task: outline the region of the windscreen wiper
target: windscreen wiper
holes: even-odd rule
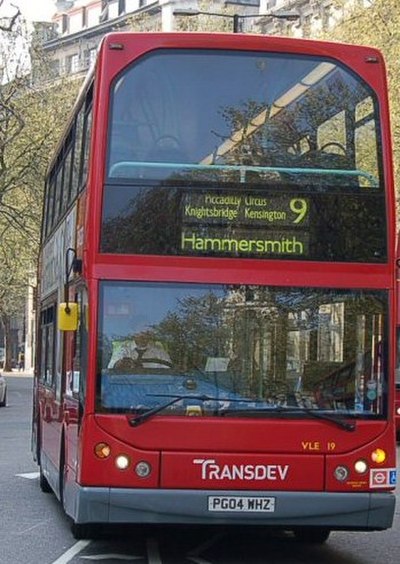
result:
[[[197,395],[189,394],[173,396],[169,394],[147,394],[159,397],[167,397],[171,398],[169,401],[149,409],[133,418],[129,418],[128,421],[131,426],[135,427],[146,421],[153,416],[174,404],[184,399],[194,400],[203,402],[208,401],[212,401],[248,403],[254,403],[254,399],[242,398],[216,397],[203,394]],[[356,423],[349,423],[331,413],[326,413],[309,408],[305,408],[293,406],[269,406],[252,409],[251,411],[257,413],[263,412],[284,414],[297,413],[301,414],[304,413],[311,417],[335,424],[336,426],[349,432],[355,431],[356,427]],[[235,415],[243,415],[243,411],[235,411]],[[226,415],[229,411],[224,409],[221,415]]]
[[[297,413],[301,414],[304,413],[311,417],[332,423],[344,430],[351,432],[355,431],[356,427],[356,423],[349,423],[341,418],[330,412],[329,414],[325,412],[318,410],[309,408],[292,406],[272,406],[267,408],[257,408],[254,412],[267,412],[284,414]]]
[[[309,408],[295,407],[288,406],[286,407],[281,406],[276,408],[277,411],[294,412],[303,412],[312,417],[333,423],[340,428],[345,430],[351,432],[355,431],[356,427],[355,422],[349,423],[333,413],[327,413],[323,411]]]
[[[171,397],[170,401],[164,403],[149,409],[143,413],[136,416],[136,417],[128,419],[130,425],[134,427],[139,425],[158,413],[178,402],[185,399],[201,401],[201,402],[210,401],[227,401],[231,402],[233,401],[242,402],[247,400],[245,399],[241,399],[221,397],[214,397],[202,394],[198,395],[189,394],[187,395],[178,395],[174,396],[167,394],[147,394],[150,395],[160,397]]]

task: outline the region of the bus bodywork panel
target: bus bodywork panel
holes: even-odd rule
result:
[[[332,422],[323,424],[313,421],[304,421],[294,429],[290,421],[231,421],[228,428],[223,422],[188,416],[185,420],[161,418],[146,422],[137,428],[131,428],[129,421],[131,417],[116,418],[104,415],[87,418],[84,431],[85,457],[79,466],[77,480],[83,486],[118,486],[130,488],[190,489],[241,490],[267,490],[361,492],[395,489],[396,460],[389,447],[394,440],[392,427],[379,423],[357,422],[358,434],[344,430],[332,432]],[[100,460],[95,454],[96,444],[108,444],[110,451],[109,457]],[[144,477],[136,473],[137,465],[144,462],[149,465],[150,473]],[[119,470],[115,461],[121,455],[126,456],[129,462],[127,469]],[[373,461],[377,450],[389,453],[384,461]],[[345,478],[336,479],[337,467],[349,470]],[[356,471],[358,461],[365,461],[367,468],[361,473]]]
[[[220,491],[216,501],[215,490],[184,490],[180,489],[160,490],[153,490],[110,488],[88,488],[72,483],[67,490],[68,504],[65,511],[78,523],[127,523],[194,524],[266,525],[287,528],[302,526],[328,527],[332,529],[377,530],[388,528],[392,525],[395,502],[394,494],[387,493],[373,494],[365,493],[350,494],[332,493],[254,491],[251,495],[251,501],[255,509],[250,512],[229,510],[229,501],[238,497],[243,501],[250,496],[248,491],[237,491],[225,490]],[[258,511],[257,497],[267,508],[268,504],[273,510]],[[221,509],[214,509],[219,502]]]

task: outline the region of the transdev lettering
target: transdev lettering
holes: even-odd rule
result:
[[[201,466],[201,479],[204,480],[260,480],[271,481],[282,480],[286,480],[289,469],[289,465],[266,465],[258,464],[254,465],[250,464],[233,464],[219,465],[215,459],[193,459],[193,464]]]

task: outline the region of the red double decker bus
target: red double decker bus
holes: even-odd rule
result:
[[[400,285],[400,236],[398,233],[397,246],[397,362],[395,372],[395,407],[394,411],[395,419],[396,434],[397,442],[400,442],[400,303],[399,299]]]
[[[111,34],[103,40],[95,67],[87,79],[47,176],[39,277],[38,351],[34,390],[33,451],[40,468],[40,488],[54,491],[72,520],[75,537],[87,536],[96,523],[122,523],[266,525],[291,530],[300,538],[322,543],[332,530],[380,530],[392,526],[396,477],[394,407],[396,345],[395,210],[386,79],[382,54],[371,48],[274,37],[208,34],[121,34]]]

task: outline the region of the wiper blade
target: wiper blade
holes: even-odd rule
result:
[[[167,408],[184,399],[200,401],[202,402],[209,401],[249,403],[255,403],[255,399],[242,398],[220,397],[215,397],[204,394],[186,394],[182,395],[158,394],[147,394],[151,396],[162,397],[167,397],[171,398],[169,401],[149,409],[143,413],[128,419],[130,425],[135,427],[143,423],[153,416]],[[261,413],[259,412],[277,413],[284,414],[297,413],[301,414],[305,413],[311,417],[335,424],[336,426],[349,432],[355,431],[356,427],[356,423],[349,423],[331,413],[326,413],[308,408],[292,406],[270,406],[251,409],[251,411]],[[225,415],[231,410],[224,409],[221,413]],[[234,411],[238,415],[243,414],[243,411]],[[247,413],[250,410],[246,409]]]
[[[341,418],[331,413],[325,413],[321,411],[308,408],[295,407],[287,406],[278,406],[274,408],[273,407],[272,411],[284,413],[305,413],[310,416],[319,419],[329,422],[333,423],[339,427],[347,431],[351,432],[355,431],[356,427],[356,423],[349,423]]]
[[[136,427],[150,418],[154,415],[160,412],[178,402],[184,399],[195,400],[203,402],[208,401],[222,401],[220,402],[229,401],[237,401],[241,402],[247,400],[241,399],[222,397],[214,397],[202,394],[198,395],[189,394],[187,395],[178,395],[174,396],[167,394],[148,394],[148,395],[160,397],[168,397],[173,398],[169,401],[154,407],[135,417],[129,419],[129,424],[134,427]]]
[[[355,431],[356,427],[355,423],[349,423],[331,413],[325,413],[318,410],[314,410],[310,408],[305,408],[293,406],[272,405],[265,407],[264,406],[256,408],[242,410],[240,411],[224,410],[224,415],[228,413],[238,415],[242,415],[245,413],[253,413],[290,414],[292,413],[305,414],[324,421],[330,422],[343,429],[350,432]]]

